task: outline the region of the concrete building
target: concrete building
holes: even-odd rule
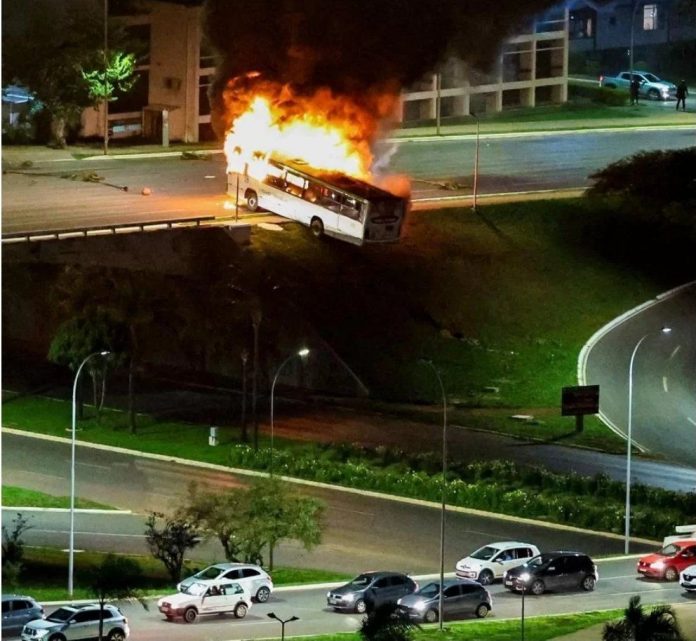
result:
[[[127,24],[131,35],[142,43],[147,55],[143,56],[137,69],[139,79],[135,87],[125,96],[110,104],[108,118],[111,138],[141,135],[158,143],[173,141],[195,142],[212,138],[207,92],[216,67],[212,53],[205,50],[201,25],[202,0],[153,0],[145,3],[147,11],[141,14],[120,16]],[[557,8],[542,18],[529,21],[525,32],[505,41],[498,59],[491,72],[483,73],[470,69],[459,60],[450,60],[439,70],[402,94],[400,120],[436,119],[438,108],[442,117],[497,111],[514,106],[534,106],[541,103],[561,103],[567,100],[568,37],[566,8]],[[82,135],[100,137],[103,131],[104,109],[85,109],[82,121]]]

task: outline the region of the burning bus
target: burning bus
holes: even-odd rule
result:
[[[331,236],[354,244],[394,242],[399,240],[410,201],[407,194],[397,194],[378,185],[370,170],[373,160],[371,144],[375,137],[374,120],[357,106],[346,102],[346,98],[325,93],[303,96],[293,95],[289,88],[261,81],[253,82],[258,77],[249,75],[242,82],[235,78],[228,86],[232,114],[224,145],[227,162],[227,194],[236,203],[244,203],[251,212],[261,208],[308,226],[315,236]]]

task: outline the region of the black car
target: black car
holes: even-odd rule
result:
[[[327,593],[327,604],[335,610],[351,611],[361,614],[387,603],[396,604],[401,597],[414,592],[418,589],[418,585],[413,579],[402,573],[386,571],[363,573],[348,583]]]
[[[597,567],[589,556],[576,552],[557,551],[539,554],[520,566],[510,569],[503,576],[503,585],[511,591],[530,592],[535,595],[539,595],[548,590],[582,589],[588,591],[594,590],[595,584],[598,579]]]

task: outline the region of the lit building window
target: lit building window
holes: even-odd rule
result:
[[[647,31],[658,30],[658,4],[645,4],[643,7],[643,30]]]

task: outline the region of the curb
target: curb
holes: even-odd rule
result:
[[[696,281],[690,281],[658,295],[654,298],[639,305],[623,313],[596,331],[583,346],[578,356],[577,375],[579,385],[586,385],[586,366],[590,351],[606,334],[643,311],[671,297],[685,289],[696,285]],[[598,416],[611,430],[622,438],[626,438],[626,434],[621,430],[607,417],[600,411]],[[646,448],[632,439],[633,445],[643,452],[647,452]]]
[[[267,473],[253,470],[234,468],[216,464],[194,461],[166,455],[142,452],[113,446],[76,441],[80,446],[161,461],[172,462],[191,467],[196,467],[249,477],[267,477]],[[489,512],[471,508],[447,505],[447,511],[491,518],[555,530],[588,534],[621,541],[625,539],[624,535],[597,531],[570,525],[558,524],[515,516]],[[442,503],[387,494],[369,490],[365,490],[284,476],[277,476],[284,481],[298,485],[336,491],[403,503],[421,507],[441,509]],[[72,439],[28,432],[12,428],[2,427],[7,433],[59,443],[70,444]],[[659,545],[659,541],[644,538],[630,537],[632,542],[654,545]]]
[[[23,512],[42,512],[63,513],[67,513],[71,512],[70,508],[53,508],[31,507],[7,506],[1,505],[0,509],[5,510],[15,510]],[[83,508],[75,508],[74,513],[93,514],[107,514],[111,515],[116,514],[129,515],[133,514],[132,510],[111,509]]]

